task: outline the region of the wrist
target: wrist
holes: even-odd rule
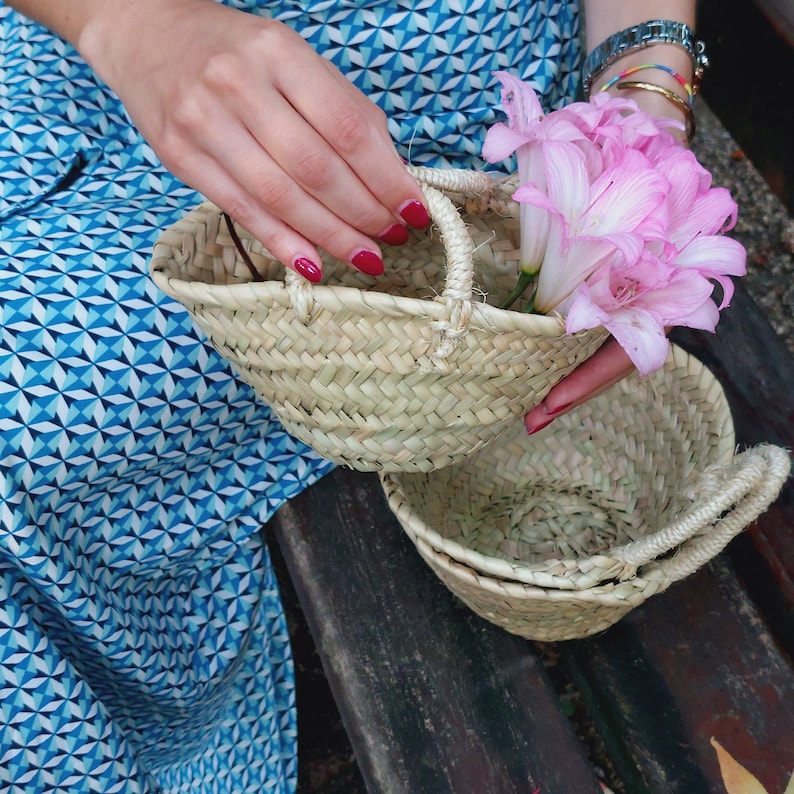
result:
[[[105,0],[80,0],[80,4],[84,9],[81,14],[82,19],[74,45],[96,73],[111,87],[115,87],[124,77],[141,47],[146,47],[147,39],[152,39],[153,25],[161,30],[170,28],[172,22],[192,13],[197,6],[214,5],[214,0]]]
[[[594,82],[598,81],[608,71],[614,70],[615,64],[661,46],[678,48],[689,57],[691,63],[686,71],[692,74],[692,94],[696,93],[700,79],[708,63],[703,42],[696,40],[694,30],[686,23],[672,19],[655,19],[635,24],[611,34],[588,52],[582,71],[582,84],[585,97],[590,96]]]
[[[606,69],[592,84],[592,95],[605,89],[610,95],[633,99],[641,109],[655,118],[672,119],[684,125],[682,130],[671,128],[670,133],[682,142],[687,140],[687,128],[692,126],[691,112],[693,68],[691,59],[686,51],[674,45],[661,44],[629,53]],[[646,88],[632,88],[627,86],[637,82],[653,84],[661,89],[658,93]],[[678,97],[681,101],[677,102],[674,97]]]
[[[651,64],[660,65],[660,69],[650,69],[634,73],[626,79],[649,80],[689,100],[687,90],[679,80],[686,82],[691,88],[694,75],[692,61],[687,52],[674,45],[666,44],[659,44],[628,53],[605,69],[591,84],[591,94],[595,94],[624,73]],[[613,85],[606,89],[611,93],[617,93]]]

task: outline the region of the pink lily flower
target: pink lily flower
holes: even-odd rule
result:
[[[508,72],[496,72],[502,84],[502,104],[508,119],[508,124],[497,123],[487,131],[483,147],[483,157],[490,162],[497,162],[506,159],[515,153],[520,184],[535,184],[542,190],[545,186],[544,143],[554,140],[568,140],[584,137],[578,128],[565,117],[546,117],[535,93],[530,86]],[[521,234],[519,258],[520,272],[529,275],[535,275],[543,262],[548,229],[548,217],[544,210],[528,204],[520,208],[520,222]],[[546,118],[552,118],[552,124],[543,124]]]
[[[737,217],[737,206],[726,189],[711,187],[711,175],[699,165],[693,153],[679,147],[677,151],[669,153],[659,164],[671,180],[671,190],[668,202],[670,209],[670,224],[667,237],[672,248],[667,261],[679,268],[694,268],[703,276],[719,283],[723,295],[719,310],[729,305],[734,289],[731,277],[740,277],[746,274],[746,251],[739,242],[722,234],[734,227]]]
[[[713,286],[695,271],[679,270],[667,267],[649,256],[629,266],[606,264],[579,287],[567,313],[566,332],[571,333],[603,325],[625,350],[641,374],[648,374],[664,364],[670,347],[665,331],[666,326],[683,325],[713,331],[720,314],[710,299]]]
[[[681,126],[676,122],[654,120],[629,99],[598,94],[586,103],[574,103],[545,115],[532,88],[506,72],[498,72],[508,124],[496,124],[487,132],[483,154],[491,162],[517,154],[519,186],[512,197],[521,204],[521,250],[519,283],[511,299],[536,280],[537,286],[530,310],[565,314],[567,333],[601,325],[608,329],[644,375],[663,365],[669,346],[664,329],[678,324],[714,332],[721,309],[728,305],[734,290],[732,278],[746,273],[746,252],[738,242],[723,235],[735,225],[737,208],[726,189],[712,187],[712,178],[691,152],[681,147],[667,130]],[[713,298],[715,282],[723,295],[718,307]]]
[[[545,193],[532,185],[521,185],[514,194],[515,200],[543,207],[548,213],[549,229],[544,261],[539,274],[534,308],[542,313],[565,309],[561,305],[598,266],[617,257],[620,261],[633,262],[639,259],[647,240],[663,240],[667,219],[666,195],[669,185],[665,177],[651,167],[646,158],[638,152],[629,151],[619,163],[599,175],[593,182],[589,180],[584,156],[577,147],[563,144],[547,149],[547,189]]]

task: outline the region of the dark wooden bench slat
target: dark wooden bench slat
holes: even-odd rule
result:
[[[724,312],[716,334],[677,332],[672,337],[709,367],[722,384],[731,407],[738,443],[743,447],[769,442],[794,451],[794,358],[745,289],[739,282],[731,307]],[[730,554],[753,599],[763,607],[765,617],[780,644],[794,659],[794,479],[789,479],[776,503],[750,528],[731,544]]]
[[[539,786],[544,794],[599,793],[595,776],[531,645],[476,617],[453,597],[422,561],[388,509],[375,476],[338,469],[279,510],[271,525],[287,564],[369,790],[391,794],[437,794],[471,792],[530,794]]]
[[[794,720],[794,676],[789,661],[774,642],[763,621],[740,586],[727,559],[720,558],[696,574],[643,605],[602,636],[564,645],[562,651],[588,701],[601,733],[630,792],[646,791],[687,794],[726,794],[710,739],[714,735],[733,755],[758,776],[770,792],[783,792],[794,762],[794,752],[789,741]]]
[[[598,791],[591,768],[561,712],[532,644],[507,634],[470,613],[441,584],[415,551],[386,506],[376,476],[338,469],[278,512],[271,525],[281,546],[370,791],[440,794],[447,792],[531,792],[539,785],[544,794]],[[794,500],[790,481],[777,504],[717,561],[643,605],[602,636],[558,645],[562,656],[578,682],[588,708],[630,793],[725,794],[710,738],[713,734],[772,791],[780,791],[794,761],[785,741],[794,723],[794,671],[781,647],[793,639],[786,632],[792,608]],[[767,441],[794,447],[794,368],[792,358],[741,286],[716,335],[676,331],[675,339],[703,360],[722,382],[732,406],[739,442],[745,446]],[[744,583],[742,573],[760,571],[763,578]]]

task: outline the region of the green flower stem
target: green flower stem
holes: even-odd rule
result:
[[[535,313],[535,300],[537,292],[537,289],[534,289],[531,297],[521,312],[525,313]]]
[[[535,280],[536,274],[520,271],[518,282],[515,287],[500,306],[503,309],[508,309],[518,298],[522,296],[527,289]],[[531,303],[534,304],[534,295]],[[532,311],[531,307],[526,311]]]

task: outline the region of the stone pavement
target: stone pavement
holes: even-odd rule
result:
[[[705,103],[699,101],[697,110],[698,132],[692,147],[701,163],[712,173],[714,184],[728,188],[739,206],[738,221],[732,235],[746,247],[748,254],[748,273],[743,282],[756,303],[763,309],[775,330],[786,342],[790,350],[794,353],[794,221],[790,213],[756,169],[745,152],[737,144]]]

